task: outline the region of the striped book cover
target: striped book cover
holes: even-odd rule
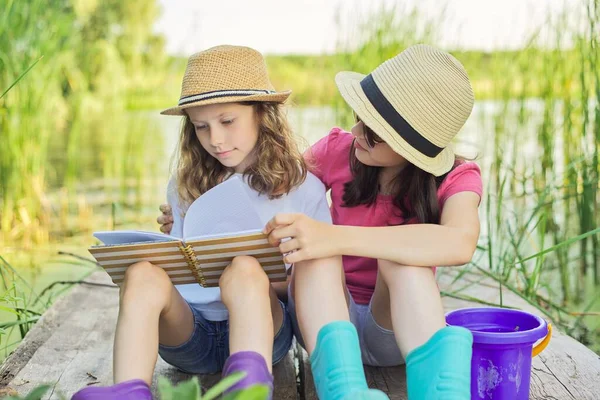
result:
[[[196,283],[206,287],[214,287],[218,286],[219,279],[225,268],[235,256],[246,255],[255,257],[259,262],[267,274],[271,282],[278,282],[285,281],[287,276],[283,258],[277,247],[273,247],[268,243],[267,236],[260,232],[239,234],[221,235],[216,237],[191,239],[186,241],[176,240],[95,246],[89,248],[90,253],[107,272],[111,277],[114,283],[119,285],[123,282],[126,269],[131,265],[140,261],[147,261],[164,269],[174,285]]]

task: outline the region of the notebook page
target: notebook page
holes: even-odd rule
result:
[[[102,231],[94,232],[93,236],[100,240],[106,245],[114,245],[149,242],[160,242],[176,240],[180,240],[175,237],[156,232],[152,232],[129,230],[125,230],[123,231]]]
[[[240,177],[234,176],[206,192],[193,202],[188,209],[183,224],[183,238],[211,236],[221,234],[228,234],[253,230],[261,230],[263,225],[259,216],[255,209],[252,201],[244,188],[246,184]]]

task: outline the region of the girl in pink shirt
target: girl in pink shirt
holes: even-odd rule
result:
[[[444,312],[433,266],[456,266],[469,262],[475,250],[480,228],[478,209],[482,191],[480,171],[476,164],[455,157],[450,143],[470,115],[474,100],[472,88],[463,66],[449,54],[427,45],[415,45],[385,62],[367,76],[347,71],[337,74],[336,82],[343,97],[356,114],[356,123],[348,133],[336,127],[305,154],[314,173],[331,192],[331,212],[334,225],[325,224],[301,214],[277,214],[266,226],[271,242],[278,244],[288,263],[342,256],[350,318],[357,328],[363,363],[378,366],[398,365],[406,360],[408,399],[469,399],[472,334],[464,328],[446,327]],[[290,312],[297,314],[297,337],[306,339],[312,362],[335,353],[336,335],[327,337],[322,333],[333,321],[345,319],[343,315],[335,313],[340,299],[326,304],[316,300],[315,292],[329,287],[335,293],[340,277],[333,277],[330,269],[296,268],[290,288]],[[340,363],[338,370],[321,371],[315,378],[331,382],[345,367]],[[320,398],[336,399],[345,397],[319,392]]]

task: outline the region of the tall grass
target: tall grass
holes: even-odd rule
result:
[[[39,273],[43,282],[47,280],[47,243],[60,244],[65,238],[96,229],[109,229],[115,225],[115,211],[112,220],[107,221],[108,207],[138,210],[146,203],[156,204],[162,199],[154,194],[160,164],[154,161],[162,156],[165,144],[161,131],[148,116],[124,111],[128,93],[146,90],[164,77],[161,68],[164,57],[161,40],[149,31],[157,10],[154,0],[133,3],[59,0],[51,5],[39,0],[24,2],[7,0],[0,10],[0,118],[0,141],[2,145],[0,160],[0,358],[4,358],[18,343],[65,286],[50,287],[39,292],[33,288]],[[22,262],[23,254],[33,254],[33,264]],[[15,268],[3,257],[8,255],[17,260]],[[71,263],[61,261],[67,268]]]
[[[597,294],[600,290],[598,275],[598,188],[599,104],[596,95],[600,89],[595,66],[599,59],[597,45],[598,27],[597,1],[584,1],[581,9],[596,10],[575,16],[572,9],[546,22],[549,33],[538,32],[531,40],[529,46],[511,60],[516,69],[513,74],[494,80],[493,85],[496,91],[497,107],[492,113],[494,140],[483,151],[493,155],[487,170],[489,201],[494,205],[489,208],[486,243],[482,251],[489,254],[487,265],[478,265],[477,268],[494,271],[493,276],[563,323],[565,328],[584,342],[600,351],[600,337],[589,333],[599,324],[592,318],[573,318],[574,312],[599,306]],[[534,81],[539,89],[539,98],[527,99],[528,85]],[[570,39],[574,45],[566,50],[564,41]],[[588,25],[587,29],[579,30],[584,20]],[[569,25],[574,20],[580,24]]]
[[[6,0],[0,10],[0,90],[0,139],[3,145],[0,161],[0,242],[30,245],[47,242],[54,219],[64,210],[63,221],[73,206],[86,209],[85,201],[75,195],[77,182],[81,182],[90,169],[82,170],[82,165],[94,159],[99,161],[91,167],[96,175],[125,183],[127,177],[134,177],[134,185],[139,186],[145,158],[133,141],[141,137],[141,126],[127,132],[122,125],[128,92],[150,90],[164,77],[161,70],[165,61],[163,39],[152,32],[152,23],[158,15],[158,8],[155,0],[133,2],[76,0],[59,0],[51,4],[41,0],[22,1]],[[59,202],[48,194],[59,189]]]
[[[24,338],[31,327],[40,317],[45,309],[45,304],[36,301],[38,298],[36,291],[32,288],[27,279],[24,279],[5,259],[0,256],[0,280],[1,284],[0,289],[0,312],[5,315],[0,324],[0,358],[3,358],[12,348],[15,344],[14,339],[17,342]],[[16,328],[18,335],[13,334]]]

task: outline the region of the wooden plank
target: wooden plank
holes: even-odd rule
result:
[[[530,396],[531,400],[559,399],[596,400],[600,399],[600,357],[574,339],[554,329],[552,339],[546,349],[537,357],[533,358]],[[498,283],[477,273],[466,273],[460,277],[458,269],[439,269],[438,280],[440,290],[462,296],[474,298],[491,303],[499,304],[500,290]],[[389,368],[364,367],[369,386],[386,392],[391,400],[406,400],[406,389],[405,366]],[[307,400],[317,400],[308,357],[305,351],[299,348],[301,371],[301,375],[303,386],[301,390]],[[518,308],[540,315],[539,310],[517,295],[504,288],[502,291],[503,305]],[[444,296],[443,303],[446,311],[467,307],[482,307],[480,303]]]
[[[97,372],[112,363],[106,358],[111,356],[111,351],[106,346],[112,339],[113,329],[107,324],[116,322],[116,309],[118,305],[118,291],[113,288],[79,286],[67,295],[59,310],[51,310],[43,316],[43,323],[51,327],[44,342],[40,344],[26,364],[18,371],[10,372],[15,376],[8,385],[22,394],[27,393],[36,386],[42,383],[50,383],[54,388],[44,398],[58,399],[58,391],[67,396],[85,385],[87,373],[97,376],[101,382],[109,374],[112,368],[102,374]],[[89,278],[90,281],[106,283],[110,282],[106,274],[94,275]],[[28,346],[27,336],[20,348]],[[10,358],[4,365],[11,365]],[[30,332],[35,333],[37,325]]]
[[[600,398],[600,357],[572,338],[561,333],[554,333],[550,344],[538,357],[534,358],[532,365],[531,390],[531,398],[538,399],[585,399],[596,400]]]
[[[112,351],[114,330],[118,312],[118,290],[113,288],[82,286],[75,288],[67,295],[48,310],[28,335],[20,346],[6,361],[0,371],[1,386],[8,386],[22,395],[42,383],[49,383],[54,387],[43,399],[60,399],[60,394],[69,398],[73,393],[87,385],[108,385],[112,383]],[[297,398],[297,385],[294,364],[294,353],[292,350],[286,358],[274,368],[275,384],[274,396],[278,399],[291,400]],[[170,366],[159,358],[154,374],[153,389],[155,389],[158,376],[163,375],[175,382],[190,379],[189,375],[183,373]],[[208,388],[221,379],[219,374],[198,376],[204,390]],[[103,271],[92,275],[86,281],[110,283],[110,278]]]
[[[300,398],[306,400],[318,400],[314,385],[314,381],[310,364],[310,360],[305,350],[298,343],[296,346],[296,356],[298,360],[299,370],[299,378],[300,386],[299,390]]]
[[[365,372],[369,386],[369,387],[378,389],[388,394],[390,400],[406,400],[406,376],[405,365],[400,365],[402,366],[386,368],[372,367],[365,366]]]

